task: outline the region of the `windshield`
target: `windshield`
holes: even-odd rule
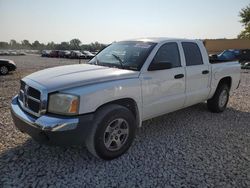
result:
[[[230,59],[234,59],[235,57],[235,53],[232,51],[223,51],[222,53],[218,55],[220,57],[226,60]]]
[[[139,71],[141,68],[144,62],[153,48],[156,44],[151,42],[129,41],[125,42],[120,42],[114,43],[107,47],[103,50],[90,61],[89,64],[94,64],[102,66],[115,67],[125,69],[134,70]]]

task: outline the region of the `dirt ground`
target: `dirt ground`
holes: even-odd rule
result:
[[[209,113],[204,102],[200,104],[175,112],[144,122],[143,127],[139,130],[132,146],[126,154],[117,159],[107,162],[97,159],[90,155],[85,148],[72,147],[68,148],[54,147],[39,145],[27,135],[22,133],[16,129],[12,121],[10,110],[11,99],[19,92],[19,82],[21,78],[33,72],[50,67],[79,63],[78,60],[44,58],[34,55],[15,57],[5,57],[15,61],[17,65],[17,71],[5,76],[0,76],[0,187],[117,187],[241,187],[250,187],[250,71],[242,70],[240,87],[231,95],[227,110],[220,114]]]

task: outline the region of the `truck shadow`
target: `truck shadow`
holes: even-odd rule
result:
[[[147,160],[145,161],[151,160],[152,152],[152,148],[163,147],[162,151],[166,155],[176,149],[181,151],[181,147],[175,143],[175,140],[180,139],[183,135],[187,140],[189,136],[193,139],[197,133],[196,129],[200,129],[200,134],[205,134],[209,137],[208,129],[217,126],[227,131],[227,123],[223,123],[227,118],[231,118],[234,125],[228,125],[229,129],[237,125],[244,129],[244,122],[250,122],[250,113],[236,110],[232,108],[228,108],[224,113],[216,114],[208,112],[204,103],[203,103],[165,115],[143,122],[143,127],[138,130],[137,136],[130,150],[124,155],[119,158],[107,163],[94,157],[83,147],[56,147],[40,145],[31,139],[29,138],[23,144],[5,151],[0,154],[0,165],[1,173],[0,177],[8,177],[9,179],[21,181],[24,172],[26,176],[50,177],[51,174],[55,173],[58,177],[63,169],[67,174],[60,174],[65,177],[69,174],[81,171],[86,171],[86,173],[94,169],[101,169],[105,171],[105,166],[110,165],[115,165],[117,169],[122,171],[122,165],[126,161]],[[190,154],[184,151],[180,154],[177,152],[174,157],[178,158],[178,154],[183,156]],[[160,146],[156,143],[168,143],[171,141],[172,145]],[[194,147],[192,151],[196,151]],[[198,134],[199,139],[203,139],[199,136]],[[203,128],[204,128],[204,132],[202,133]],[[147,164],[143,163],[142,166]]]

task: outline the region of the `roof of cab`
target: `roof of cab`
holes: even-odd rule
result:
[[[196,41],[198,40],[184,39],[180,38],[176,38],[160,37],[147,37],[145,38],[139,38],[127,40],[123,40],[126,41],[137,41],[150,42],[159,43],[168,41],[172,40],[170,41]]]

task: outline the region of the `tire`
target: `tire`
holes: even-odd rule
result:
[[[0,74],[3,75],[7,75],[9,71],[7,66],[1,66],[0,69]]]
[[[214,95],[211,99],[207,100],[207,105],[208,109],[212,112],[219,113],[224,111],[227,105],[229,98],[229,89],[228,85],[224,84],[222,84],[218,86]]]
[[[114,104],[110,104],[105,106],[97,111],[94,118],[94,123],[91,130],[89,132],[88,136],[86,140],[86,146],[89,152],[95,156],[102,159],[106,160],[110,160],[119,157],[127,151],[131,145],[135,136],[136,130],[136,124],[135,118],[130,110],[122,106]],[[120,143],[121,145],[117,144]]]

